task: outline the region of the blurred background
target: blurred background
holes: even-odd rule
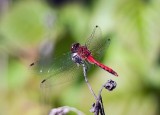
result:
[[[42,111],[49,112],[51,108],[53,108],[66,105],[74,107],[82,111],[86,114],[91,114],[89,111],[94,100],[94,99],[84,81],[71,84],[56,90],[42,92],[39,85],[42,78],[32,72],[29,66],[32,62],[42,57],[52,57],[55,51],[60,54],[69,50],[72,43],[77,41],[83,43],[90,35],[95,25],[99,25],[101,29],[103,38],[110,33],[114,34],[109,47],[106,51],[103,59],[103,63],[111,67],[119,74],[118,78],[96,67],[89,76],[89,80],[94,89],[97,94],[103,82],[113,78],[117,83],[117,88],[112,92],[104,90],[102,94],[104,103],[105,110],[108,115],[160,115],[160,33],[160,1],[158,0],[75,0],[0,0],[0,82],[0,114],[3,115],[38,115],[43,114]],[[42,95],[50,95],[51,99],[42,104]]]

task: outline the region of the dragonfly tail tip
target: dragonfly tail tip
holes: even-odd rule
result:
[[[118,77],[118,74],[117,73],[113,74],[117,77]]]

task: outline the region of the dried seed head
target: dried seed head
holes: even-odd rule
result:
[[[117,84],[116,82],[110,79],[111,80],[107,80],[109,81],[103,86],[108,90],[111,91],[116,88]]]

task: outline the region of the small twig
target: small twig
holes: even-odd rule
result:
[[[100,111],[101,115],[105,115],[103,103],[101,95],[100,94],[99,100],[100,98],[101,106]]]
[[[115,81],[111,80],[109,80],[104,84],[103,84],[99,92],[97,97],[98,97],[96,101],[97,102],[93,104],[91,110],[89,110],[95,114],[95,115],[99,115],[99,112],[101,115],[105,115],[105,113],[103,103],[101,94],[103,89],[105,88],[110,91],[111,91],[116,88],[116,84],[117,85]]]
[[[99,91],[98,95],[97,97],[93,90],[91,86],[88,81],[87,76],[87,68],[85,64],[82,64],[84,77],[85,78],[85,82],[86,82],[88,86],[90,91],[94,97],[96,101],[92,106],[92,109],[91,107],[90,112],[94,113],[94,115],[99,115],[100,112],[100,115],[105,115],[105,113],[103,103],[101,94],[103,89],[105,88],[106,89],[110,91],[112,91],[116,86],[117,85],[115,81],[111,80],[109,80],[104,84],[102,86],[100,90]],[[60,107],[58,108],[52,109],[49,115],[64,115],[70,112],[71,111],[75,112],[79,115],[83,115],[83,113],[75,108],[70,107],[66,106],[62,107]]]
[[[61,107],[55,108],[50,111],[49,115],[65,115],[70,112],[71,112],[71,111],[76,113],[78,115],[84,115],[84,113],[77,109],[72,107],[66,106]]]
[[[84,77],[85,79],[86,84],[87,82],[88,87],[90,90],[90,91],[94,97],[96,101],[97,99],[98,101],[98,99],[91,86],[88,81],[87,76],[86,72],[87,74],[87,68],[85,64],[82,64]]]

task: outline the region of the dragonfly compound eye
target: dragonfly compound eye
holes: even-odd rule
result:
[[[78,49],[80,45],[79,43],[74,43],[73,45],[72,43],[71,52],[73,53],[77,52]]]

